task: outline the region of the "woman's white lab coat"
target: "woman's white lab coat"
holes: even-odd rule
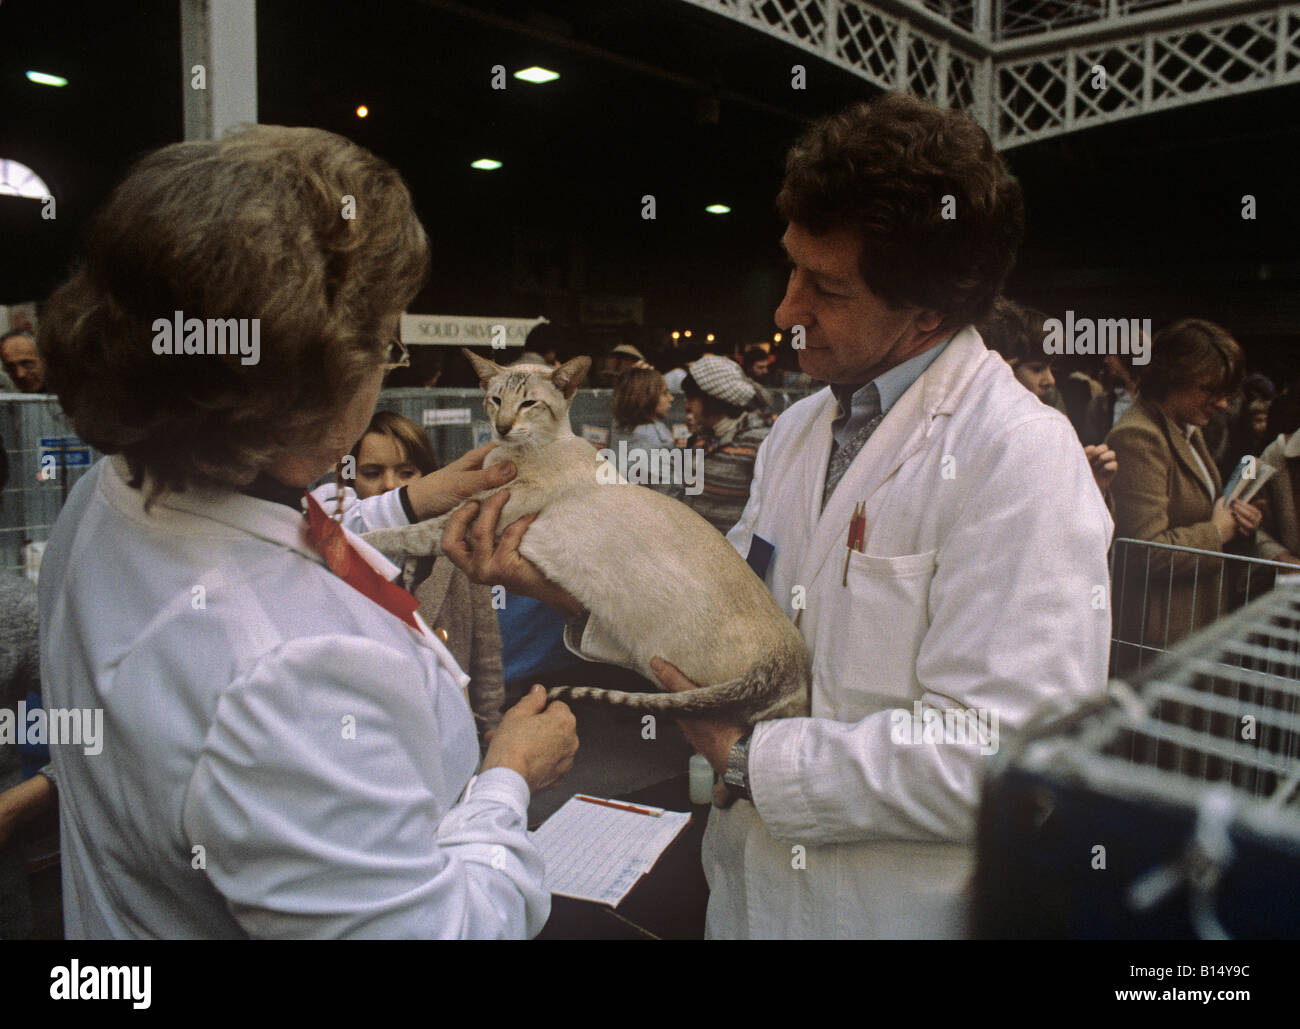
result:
[[[766,721],[755,728],[749,758],[753,801],[711,811],[703,856],[711,890],[707,933],[713,937],[901,938],[962,936],[980,778],[991,747],[1041,716],[1061,713],[1105,691],[1109,631],[1107,551],[1112,525],[1069,421],[1019,386],[1007,365],[970,328],[962,330],[889,412],[840,482],[823,514],[819,509],[836,405],[829,389],[805,399],[781,415],[758,455],[749,505],[728,539],[745,555],[755,535],[775,545],[765,579],[775,598],[798,623],[813,656],[812,718]],[[925,709],[972,709],[994,731],[986,742],[925,742]],[[866,546],[851,555],[845,580],[846,538],[855,503],[866,500]],[[922,720],[912,729],[918,701]]]
[[[331,573],[305,539],[303,518],[288,507],[232,492],[166,495],[145,515],[141,494],[127,485],[121,459],[105,459],[71,492],[46,551],[40,584],[43,682],[48,706],[103,709],[105,739],[98,755],[73,745],[52,748],[60,785],[66,929],[69,937],[520,937],[537,934],[550,911],[540,856],[526,834],[527,784],[513,771],[495,768],[472,780],[479,754],[472,718],[462,691],[466,678],[437,638],[412,629]]]

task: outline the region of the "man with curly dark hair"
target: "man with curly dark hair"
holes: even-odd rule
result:
[[[1026,391],[970,324],[987,314],[1013,261],[1024,223],[1019,189],[984,132],[970,118],[906,96],[889,95],[817,121],[790,150],[778,202],[791,275],[775,321],[796,349],[802,370],[831,386],[782,414],[758,454],[748,505],[729,537],[799,626],[813,655],[811,718],[764,721],[750,730],[722,719],[682,720],[688,739],[748,801],[711,812],[703,857],[711,888],[707,933],[713,937],[937,937],[962,935],[980,778],[1003,733],[1014,733],[1105,694],[1108,630],[1106,553],[1112,526],[1069,422]],[[673,690],[691,685],[666,666],[660,677]]]
[[[815,122],[791,150],[778,206],[788,222],[783,241],[792,269],[776,320],[806,373],[831,385],[783,412],[758,452],[748,505],[728,536],[802,631],[812,656],[811,717],[764,721],[750,730],[724,717],[682,719],[683,732],[742,800],[711,812],[702,855],[711,890],[706,928],[709,937],[950,937],[963,935],[980,780],[1000,739],[1104,696],[1109,633],[1107,552],[1112,526],[1070,422],[1026,391],[970,324],[990,308],[1012,263],[1023,219],[1019,189],[983,131],[965,115],[892,94]],[[443,547],[475,577],[524,593],[545,585],[510,540],[491,548],[497,507],[476,520],[472,562],[455,541],[469,527],[463,517]],[[611,644],[573,598],[551,596],[573,619],[567,635],[581,653],[609,653]],[[658,660],[654,670],[668,690],[696,688],[677,669]]]

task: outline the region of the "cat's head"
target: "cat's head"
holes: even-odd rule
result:
[[[553,369],[542,365],[520,365],[502,367],[467,350],[462,350],[475,369],[485,395],[484,408],[493,427],[493,437],[497,442],[526,447],[541,446],[561,436],[572,435],[568,420],[568,408],[591,364],[591,359],[582,355]]]

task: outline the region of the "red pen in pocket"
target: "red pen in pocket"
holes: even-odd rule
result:
[[[846,554],[842,579],[842,587],[847,587],[847,573],[852,551],[862,552],[865,538],[865,500],[855,505],[854,514],[850,521],[846,541]]]

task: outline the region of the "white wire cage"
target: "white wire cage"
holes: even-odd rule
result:
[[[1281,575],[1275,588],[1150,663],[1132,683],[1113,679],[1107,704],[1025,744],[1001,763],[987,785],[981,816],[974,931],[985,937],[1164,938],[1300,938],[1300,580]]]

